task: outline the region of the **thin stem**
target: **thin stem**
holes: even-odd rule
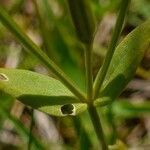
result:
[[[62,83],[67,86],[69,90],[83,102],[86,100],[85,96],[74,84],[64,72],[50,59],[49,58],[33,41],[27,36],[15,22],[1,6],[0,7],[0,19],[3,24],[13,33],[16,37],[28,50],[30,52],[34,55],[48,68],[59,78]]]
[[[86,71],[86,75],[87,87],[86,85],[87,89],[87,97],[88,101],[91,101],[92,100],[93,92],[93,83],[92,68],[92,44],[88,45],[87,44],[85,51],[85,63]]]
[[[121,32],[123,24],[125,17],[125,13],[126,15],[127,8],[129,4],[130,0],[122,0],[121,4],[120,5],[120,10],[116,23],[114,31],[112,37],[107,53],[103,64],[101,69],[99,71],[96,77],[94,84],[94,97],[95,99],[98,95],[99,91],[101,88],[102,84],[104,80],[109,66],[113,55],[115,50],[116,45],[119,38],[119,36]]]
[[[49,37],[49,32],[47,32],[47,28],[45,24],[44,23],[44,19],[41,13],[40,13],[38,5],[37,0],[32,0],[35,10],[37,18],[38,18],[39,28],[40,29],[43,40],[43,44],[44,46],[45,52],[49,57],[50,58],[54,61],[54,54],[51,50],[51,43]]]
[[[101,124],[100,119],[97,112],[96,108],[92,105],[89,105],[88,110],[90,117],[94,127],[94,129],[100,144],[102,148],[102,150],[108,150],[107,144],[105,140],[105,138]]]
[[[81,121],[80,116],[75,116],[71,119],[73,119],[73,123],[77,134],[80,138],[79,137],[80,148],[78,149],[83,150],[90,150],[92,146],[92,143],[90,138],[87,133],[87,132],[84,127]]]
[[[107,116],[108,122],[111,127],[112,131],[111,133],[109,142],[110,144],[111,145],[115,143],[116,143],[117,137],[117,132],[115,123],[114,116],[112,110],[112,102],[108,107],[108,111]]]
[[[32,144],[32,131],[34,123],[34,119],[33,114],[34,116],[34,111],[35,110],[31,109],[31,120],[30,124],[29,137],[28,146],[28,150],[31,150]]]

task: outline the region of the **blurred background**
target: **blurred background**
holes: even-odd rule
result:
[[[98,143],[87,112],[82,113],[80,116],[72,117],[63,117],[59,118],[47,115],[36,110],[32,110],[19,102],[14,100],[10,97],[0,91],[1,96],[0,103],[0,150],[15,150],[26,149],[29,147],[34,150],[38,149],[53,150],[98,150]],[[85,91],[85,73],[83,49],[82,45],[78,40],[69,13],[66,0],[0,0],[0,4],[4,7],[24,31],[36,44],[40,46],[55,63],[62,68],[67,75],[74,80],[81,90]],[[150,150],[150,50],[148,48],[141,63],[137,70],[134,78],[124,90],[119,98],[111,105],[100,110],[99,113],[102,119],[102,123],[107,140],[110,145],[116,143],[120,146],[120,150],[128,149],[133,150]],[[105,56],[115,23],[117,14],[119,9],[120,0],[91,0],[91,4],[97,23],[97,29],[94,42],[93,59],[93,73],[95,78],[97,72],[101,65]],[[5,27],[0,22],[0,67],[11,68],[25,69],[34,71],[51,76],[53,76],[53,74],[47,70],[39,63],[37,59],[24,51],[25,49]],[[131,31],[141,23],[150,18],[150,0],[132,0],[129,9],[121,36],[120,41]]]

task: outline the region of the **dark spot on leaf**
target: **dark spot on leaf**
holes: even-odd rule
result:
[[[62,106],[61,109],[62,114],[66,115],[70,115],[73,114],[74,110],[74,105],[70,104],[66,104]]]
[[[5,74],[1,73],[0,74],[0,80],[3,81],[8,81],[8,78]]]

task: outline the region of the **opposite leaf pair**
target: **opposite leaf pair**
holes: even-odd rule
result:
[[[53,78],[47,77],[30,71],[14,69],[4,69],[0,68],[0,91],[4,92],[10,95],[19,100],[23,103],[36,109],[38,109],[49,114],[58,116],[71,115],[76,115],[86,110],[87,108],[87,104],[78,99],[59,81]],[[94,106],[101,106],[105,100],[111,101],[117,97],[121,92],[134,75],[135,71],[143,56],[145,51],[148,47],[150,42],[150,19],[134,30],[120,43],[116,49],[112,59],[105,79],[99,95],[98,99],[94,101]]]

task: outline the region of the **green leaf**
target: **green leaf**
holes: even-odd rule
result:
[[[92,42],[95,30],[95,19],[92,11],[90,6],[90,2],[86,0],[68,0],[68,4],[69,8],[72,18],[76,31],[77,34],[79,38],[83,43],[88,44]]]
[[[95,100],[96,105],[98,105],[100,101],[101,102],[103,98],[101,97],[105,97],[105,99],[115,99],[121,92],[132,78],[136,70],[136,69],[140,62],[143,56],[145,51],[148,47],[150,43],[150,20],[149,20],[144,23],[132,31],[117,47],[114,54],[105,79],[101,90],[100,93],[100,99],[96,102]]]
[[[53,78],[36,73],[29,71],[25,70],[9,69],[4,69],[0,68],[0,90],[16,98],[26,105],[33,107],[35,109],[37,109],[52,115],[60,116],[69,115],[75,115],[85,110],[86,110],[86,104],[80,102],[63,84],[59,81]]]
[[[130,102],[127,100],[120,100],[122,101],[117,101],[112,104],[112,109],[113,113],[117,115],[117,116],[130,117],[135,117],[143,115],[145,116],[146,114],[149,115],[150,115],[150,103],[149,101],[141,102]]]

